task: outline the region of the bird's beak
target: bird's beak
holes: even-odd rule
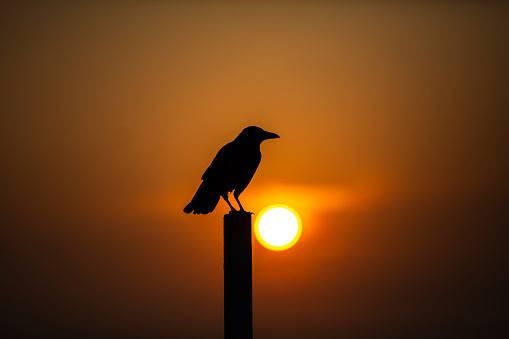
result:
[[[265,132],[264,139],[264,140],[269,139],[279,138],[281,137],[277,134],[270,132]]]

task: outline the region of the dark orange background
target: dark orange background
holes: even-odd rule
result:
[[[241,199],[245,207],[256,213],[268,204],[287,203],[301,213],[304,227],[300,241],[288,251],[271,252],[254,243],[253,254],[254,329],[256,338],[427,338],[490,337],[507,330],[507,304],[502,297],[508,286],[507,271],[509,81],[509,6],[499,2],[374,2],[280,1],[255,4],[224,1],[195,2],[127,1],[38,3],[23,1],[1,6],[1,86],[0,139],[2,279],[7,285],[2,303],[9,311],[1,329],[19,337],[221,338],[223,334],[222,247],[222,215],[229,210],[222,201],[210,216],[185,215],[182,211],[200,183],[200,177],[220,147],[234,138],[246,125],[257,125],[282,137],[262,144],[263,162]]]

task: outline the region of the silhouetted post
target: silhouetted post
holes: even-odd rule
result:
[[[252,273],[251,212],[239,211],[241,212],[234,212],[224,215],[224,327],[225,339],[253,339],[252,293]]]

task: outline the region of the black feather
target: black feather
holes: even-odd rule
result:
[[[259,165],[261,158],[260,145],[263,140],[280,137],[276,134],[267,132],[258,127],[252,126],[246,128],[238,135],[236,139],[222,147],[217,154],[210,165],[201,177],[203,181],[197,191],[190,203],[184,209],[184,213],[205,214],[212,212],[218,203],[220,196],[224,198],[230,206],[232,210],[234,210],[227,198],[228,192],[234,191],[234,196],[242,210],[239,199],[238,198],[250,182]]]

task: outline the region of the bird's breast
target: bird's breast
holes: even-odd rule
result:
[[[249,183],[257,169],[260,163],[261,159],[261,155],[260,151],[239,151],[236,155],[235,160],[232,164],[230,173],[231,185],[230,189],[235,189],[239,187],[245,187]]]

